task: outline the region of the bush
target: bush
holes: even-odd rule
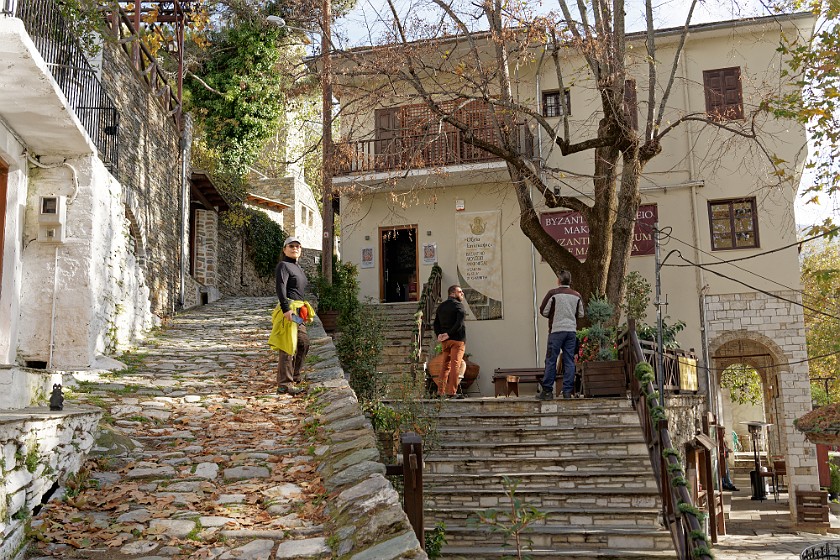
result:
[[[349,382],[360,401],[365,402],[379,399],[384,387],[383,374],[376,371],[384,343],[382,319],[377,315],[374,307],[368,303],[358,304],[354,312],[342,312],[341,319],[341,334],[336,341],[336,350],[343,369],[349,375]]]
[[[342,263],[333,254],[333,278],[332,284],[328,284],[323,276],[319,273],[314,282],[313,291],[317,298],[319,311],[338,311],[343,316],[353,314],[359,305],[358,299],[359,287],[357,276],[357,267],[351,263]]]

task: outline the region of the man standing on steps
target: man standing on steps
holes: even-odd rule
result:
[[[554,384],[557,373],[556,363],[561,350],[563,362],[563,384],[562,388],[563,398],[571,398],[574,391],[575,369],[574,359],[575,355],[577,319],[584,317],[583,305],[580,294],[570,288],[571,276],[570,271],[562,270],[558,277],[558,287],[549,291],[544,298],[540,307],[540,314],[548,318],[549,328],[544,376],[541,383],[540,392],[537,398],[541,400],[549,400],[553,399]]]
[[[438,342],[441,343],[443,356],[443,371],[438,382],[438,395],[450,398],[463,398],[462,394],[456,394],[459,374],[465,350],[465,321],[466,313],[462,304],[463,292],[460,286],[454,285],[448,288],[448,299],[444,301],[438,306],[433,326]]]

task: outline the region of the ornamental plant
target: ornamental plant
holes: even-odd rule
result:
[[[835,403],[815,409],[799,418],[794,420],[794,426],[800,431],[806,433],[829,434],[840,434],[840,403]]]
[[[577,356],[577,362],[615,360],[617,355],[614,339],[614,331],[605,325],[613,317],[614,309],[606,297],[592,296],[587,306],[587,315],[592,324],[588,329],[583,329],[578,332],[579,349]]]

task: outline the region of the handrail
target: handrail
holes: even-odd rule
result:
[[[629,375],[633,405],[637,411],[649,451],[652,466],[662,500],[663,518],[672,536],[678,556],[681,560],[712,560],[708,536],[700,519],[702,514],[696,507],[687,488],[682,465],[678,453],[672,446],[667,418],[658,403],[659,395],[653,384],[653,370],[647,362],[636,332],[634,319],[629,318],[626,331],[619,336],[619,351]]]
[[[434,312],[435,308],[441,297],[441,287],[442,269],[436,262],[432,268],[428,281],[424,284],[423,289],[418,302],[418,309],[415,315],[415,322],[412,345],[411,364],[412,379],[416,381],[422,358],[423,342],[425,331],[432,324],[428,321]]]
[[[129,55],[133,66],[140,74],[149,86],[155,96],[159,98],[162,105],[174,119],[180,132],[182,105],[178,89],[171,86],[158,65],[156,57],[151,53],[143,42],[134,21],[120,5],[116,4],[113,11],[108,12],[108,17],[112,33],[116,36],[124,51]]]
[[[407,432],[401,434],[402,463],[397,465],[386,465],[386,475],[393,476],[402,476],[403,482],[403,493],[404,497],[403,508],[421,546],[425,550],[424,520],[423,453],[423,440],[416,432]]]

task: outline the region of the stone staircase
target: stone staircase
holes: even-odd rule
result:
[[[377,312],[384,322],[385,343],[378,368],[387,375],[390,383],[398,383],[403,375],[409,374],[411,366],[410,359],[414,328],[414,315],[417,311],[418,303],[413,302],[399,303],[375,304]],[[431,330],[429,328],[424,337],[423,355],[425,359],[426,352],[432,339]]]
[[[637,415],[626,399],[577,399],[542,402],[529,398],[470,399],[442,402],[436,433],[427,443],[424,478],[426,529],[432,529],[439,520],[445,522],[447,543],[442,558],[486,558],[515,557],[516,549],[505,545],[501,534],[484,525],[470,522],[475,512],[491,508],[506,512],[512,503],[503,486],[503,476],[520,481],[513,498],[546,514],[546,518],[527,528],[524,537],[532,542],[523,552],[535,558],[580,559],[659,559],[676,557],[670,534],[660,523],[660,500]]]

